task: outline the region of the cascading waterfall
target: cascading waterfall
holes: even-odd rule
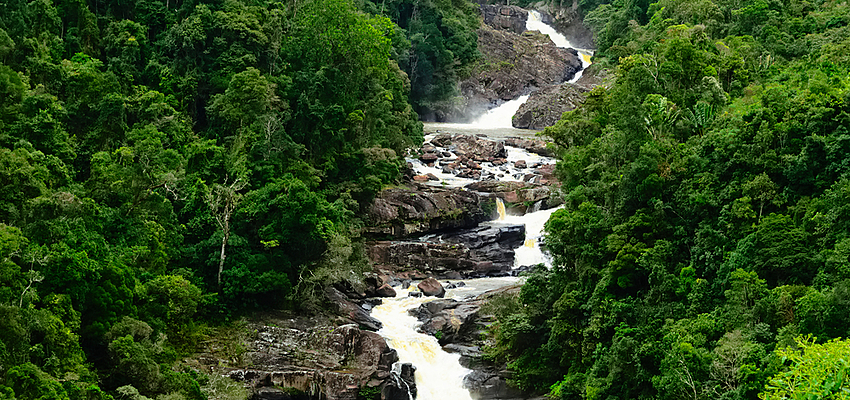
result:
[[[416,368],[415,377],[418,400],[471,400],[470,392],[463,387],[463,379],[471,371],[461,366],[458,354],[451,354],[444,351],[435,337],[415,331],[420,322],[407,311],[436,298],[430,297],[412,297],[408,295],[411,289],[396,288],[397,296],[372,309],[372,316],[381,321],[384,326],[379,332],[398,353],[400,363],[412,363]],[[496,207],[499,217],[493,224],[525,224],[526,236],[524,244],[515,250],[515,267],[540,264],[551,267],[551,263],[541,250],[540,243],[545,222],[556,209],[538,211],[542,202],[536,202],[524,216],[508,216],[502,198],[496,198]],[[471,125],[483,130],[494,130],[512,128],[512,117],[529,96],[525,95],[489,111]],[[552,160],[508,146],[508,165],[501,169],[490,166],[483,166],[484,170],[504,181],[521,180],[523,173],[510,166],[516,161],[525,159],[528,163],[539,162],[548,163]],[[459,298],[464,295],[472,295],[514,283],[521,278],[484,278],[466,281],[466,286],[448,290],[445,296]],[[417,174],[432,174],[440,180],[433,183],[444,186],[463,186],[474,181],[466,178],[458,178],[442,172],[440,168],[427,166],[418,160],[410,159]],[[573,47],[565,38],[540,20],[540,14],[531,10],[527,24],[527,30],[538,30],[549,35],[558,47]],[[578,50],[585,68],[590,65],[590,51]],[[580,77],[580,72],[574,79]]]
[[[541,249],[541,239],[543,235],[543,230],[546,222],[553,213],[562,207],[555,208],[528,213],[522,216],[508,216],[501,222],[513,224],[524,224],[526,229],[526,235],[524,244],[515,250],[515,258],[514,267],[517,267],[541,264],[551,268],[551,261]]]
[[[415,331],[420,322],[407,311],[427,302],[435,300],[435,297],[414,297],[408,296],[413,287],[409,289],[396,288],[397,294],[395,298],[387,299],[380,305],[372,309],[371,315],[382,322],[383,328],[378,331],[398,353],[400,363],[411,363],[416,367],[415,378],[418,400],[472,400],[469,391],[463,387],[463,379],[470,371],[459,364],[459,354],[454,354],[444,351],[435,337]],[[526,224],[526,243],[516,250],[516,266],[542,263],[549,264],[539,247],[539,240],[544,223],[555,209],[541,211],[520,216],[510,216],[506,214],[504,202],[497,198],[497,209],[500,215],[500,220],[493,223]],[[448,290],[446,297],[460,300],[466,296],[476,295],[488,290],[516,283],[519,278],[507,277],[503,278],[485,278],[465,281],[467,286]]]
[[[548,35],[557,47],[566,48],[575,48],[566,38],[566,37],[559,33],[552,27],[542,21],[541,15],[538,11],[530,10],[528,14],[528,17],[526,25],[526,30],[532,31],[535,30],[547,35]]]
[[[591,65],[591,58],[593,54],[592,50],[580,49],[572,45],[563,35],[559,33],[551,26],[543,22],[540,13],[532,9],[529,13],[526,26],[526,30],[537,30],[544,34],[548,35],[557,47],[566,48],[572,48],[578,51],[582,65],[582,69],[576,73],[572,79],[567,82],[574,83],[580,79],[585,69]]]
[[[415,378],[417,390],[417,400],[472,400],[468,391],[463,388],[463,379],[470,371],[459,364],[459,354],[448,353],[443,350],[435,337],[417,332],[415,328],[419,325],[416,318],[408,314],[407,310],[434,299],[433,297],[408,297],[409,289],[397,290],[397,297],[385,300],[382,305],[373,308],[371,315],[382,322],[383,327],[379,332],[387,341],[388,345],[398,352],[400,363],[407,362],[411,363],[416,367]]]
[[[516,99],[505,102],[500,106],[490,110],[482,116],[472,123],[480,128],[486,129],[491,128],[499,128],[512,127],[512,119],[522,104],[528,100],[529,95],[524,95]]]
[[[498,221],[504,221],[507,217],[505,204],[504,203],[502,199],[498,197],[496,197],[496,201],[497,211],[499,216]]]

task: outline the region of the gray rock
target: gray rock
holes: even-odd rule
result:
[[[396,292],[390,285],[386,284],[384,284],[376,289],[374,294],[378,297],[382,297],[389,298],[396,297]]]
[[[427,296],[435,296],[441,298],[445,296],[445,289],[435,278],[429,277],[418,284],[417,286],[422,293]]]
[[[484,23],[496,29],[502,29],[511,31],[517,34],[521,34],[525,31],[526,23],[528,16],[528,12],[520,7],[514,6],[492,5],[481,5],[480,8]]]
[[[366,226],[363,233],[374,236],[400,238],[442,230],[474,227],[488,217],[481,207],[481,198],[475,193],[459,189],[451,190],[421,185],[408,188],[396,188],[384,190],[374,199],[365,216]]]
[[[540,130],[546,127],[554,125],[561,117],[564,112],[573,110],[584,101],[589,88],[569,83],[548,86],[533,92],[525,103],[521,105],[514,117],[512,123],[515,128]],[[546,155],[551,156],[551,151],[546,151]]]

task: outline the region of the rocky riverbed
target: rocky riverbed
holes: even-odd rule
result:
[[[380,192],[364,212],[361,235],[366,239],[364,251],[372,270],[360,285],[341,282],[325,287],[315,294],[324,302],[310,317],[281,312],[256,316],[200,346],[198,355],[186,363],[199,369],[227,376],[249,388],[253,400],[320,399],[354,399],[409,400],[417,391],[417,376],[435,373],[430,365],[417,373],[417,365],[405,364],[397,349],[388,345],[388,327],[371,313],[377,307],[418,295],[409,314],[420,322],[418,334],[437,342],[434,352],[449,354],[461,373],[456,389],[473,399],[522,399],[532,397],[507,385],[510,374],[505,365],[488,364],[481,355],[485,329],[493,320],[480,308],[492,293],[476,296],[462,295],[464,280],[484,278],[485,286],[494,279],[513,279],[493,287],[509,285],[516,280],[518,252],[539,251],[539,235],[530,241],[523,221],[491,223],[498,218],[557,207],[561,200],[551,147],[538,138],[498,138],[437,132],[427,134],[425,145],[410,154],[404,183]],[[557,87],[581,66],[575,52],[556,47],[544,34],[523,32],[527,11],[515,7],[481,6],[486,23],[479,32],[485,54],[492,55],[465,84],[464,90],[471,103],[485,107],[540,87]],[[429,383],[420,394],[423,399],[442,398]],[[518,289],[514,286],[497,291],[504,294]],[[570,107],[581,101],[567,97]],[[578,96],[585,92],[569,87]],[[529,124],[538,124],[536,115]]]

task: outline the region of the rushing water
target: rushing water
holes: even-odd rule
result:
[[[463,379],[471,371],[459,365],[459,355],[444,351],[435,337],[415,331],[420,322],[407,311],[436,298],[431,297],[412,297],[407,294],[416,287],[409,289],[396,288],[397,296],[372,309],[372,316],[381,321],[384,326],[379,332],[398,353],[401,363],[411,363],[416,367],[415,378],[419,400],[471,400],[470,394],[463,386]],[[556,209],[538,211],[539,204],[533,205],[527,214],[520,216],[507,214],[505,206],[501,199],[497,199],[498,219],[488,224],[524,224],[526,231],[525,241],[515,252],[515,267],[543,263],[551,268],[551,262],[541,249],[541,241],[544,224]],[[529,96],[525,95],[491,110],[471,124],[425,124],[428,131],[447,131],[455,133],[484,134],[492,138],[515,136],[529,136],[528,131],[515,130],[512,126],[512,117]],[[515,147],[506,146],[508,163],[500,169],[488,163],[482,163],[482,169],[504,181],[518,181],[523,179],[523,172],[513,168],[513,162],[524,159],[527,163],[554,163],[553,159],[537,155]],[[518,282],[521,278],[507,277],[465,280],[466,286],[448,290],[445,297],[461,299]],[[461,178],[443,172],[440,168],[430,167],[415,159],[409,159],[417,174],[432,174],[440,179],[432,184],[444,186],[461,187],[476,181],[468,178]],[[539,12],[530,11],[527,25],[527,30],[538,30],[546,34],[560,47],[573,47],[563,36],[541,21]],[[590,65],[591,51],[577,49],[582,60],[583,69]],[[571,82],[577,81],[581,76],[580,70]],[[448,161],[457,158],[453,155]],[[434,137],[429,135],[426,141]]]
[[[538,164],[551,164],[556,161],[552,158],[538,155],[517,147],[509,146],[505,146],[507,153],[507,163],[500,168],[490,163],[481,163],[482,171],[497,177],[499,181],[523,181],[524,177],[528,172],[524,169],[519,169],[514,166],[515,161],[524,160],[529,165]],[[475,179],[459,177],[449,173],[444,173],[437,163],[430,167],[418,159],[408,158],[407,160],[413,167],[415,174],[420,175],[431,174],[439,178],[439,181],[430,181],[429,184],[437,186],[452,187],[463,187],[476,181]],[[430,141],[435,135],[425,135],[426,142]],[[444,160],[449,161],[456,160],[458,156],[453,156]]]
[[[563,35],[559,33],[552,27],[544,23],[539,12],[533,10],[529,11],[526,30],[537,30],[544,34],[548,35],[557,47],[566,48],[573,48],[578,51],[582,65],[582,69],[576,73],[569,83],[575,83],[580,79],[585,69],[591,65],[591,58],[593,54],[592,50],[578,48],[572,45]]]
[[[461,366],[459,362],[460,355],[444,351],[435,337],[415,331],[420,324],[418,320],[407,312],[427,302],[435,300],[435,297],[412,297],[407,294],[416,287],[412,285],[410,289],[396,288],[397,294],[395,298],[385,299],[382,305],[373,308],[371,315],[382,322],[383,328],[377,332],[387,340],[390,347],[397,350],[399,357],[399,363],[412,363],[416,368],[415,376],[418,400],[471,400],[470,394],[463,386],[463,378],[471,371]],[[542,262],[549,264],[539,246],[539,240],[543,225],[554,209],[535,212],[520,216],[507,215],[503,202],[499,199],[497,206],[500,218],[492,224],[526,224],[526,241],[516,252],[516,265],[528,265]],[[463,300],[490,290],[520,282],[522,278],[511,277],[464,280],[465,286],[447,290],[446,297]]]
[[[471,124],[483,129],[487,129],[508,127],[512,127],[512,119],[522,104],[528,100],[529,95],[525,95],[515,99],[504,103],[500,106],[490,110]]]
[[[373,308],[371,315],[383,322],[383,328],[377,332],[387,339],[389,346],[398,351],[400,363],[411,363],[416,367],[415,376],[418,400],[471,400],[470,394],[463,386],[463,378],[471,371],[461,366],[459,362],[460,354],[444,352],[435,337],[417,332],[416,328],[419,324],[415,317],[409,315],[408,310],[415,308],[424,303],[435,300],[433,297],[408,297],[410,290],[397,288],[397,297],[390,299],[385,299],[382,305]],[[448,290],[445,297],[460,300],[494,289],[517,283],[520,278],[512,277],[465,280],[466,286]]]

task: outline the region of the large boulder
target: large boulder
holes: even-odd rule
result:
[[[476,321],[480,306],[480,302],[459,302],[452,299],[443,299],[424,303],[417,308],[410,310],[410,314],[416,316],[422,323],[418,329],[425,334],[435,335],[440,332],[439,342],[443,345],[458,342],[466,342],[468,336],[478,328]]]
[[[363,232],[372,237],[383,237],[400,238],[448,229],[470,228],[487,219],[487,214],[482,210],[480,196],[470,191],[445,189],[422,185],[417,185],[406,188],[395,188],[384,190],[377,195],[368,209],[365,218],[366,226]]]
[[[469,390],[470,396],[473,400],[500,400],[527,399],[528,397],[525,393],[508,385],[506,379],[511,374],[506,370],[497,371],[485,370],[472,370],[474,371],[464,377],[463,384],[465,388]]]
[[[433,296],[441,298],[445,296],[445,289],[437,280],[432,277],[429,277],[418,284],[417,286],[422,293],[427,296]]]
[[[396,292],[391,286],[387,284],[383,284],[375,290],[375,294],[377,298],[378,297],[391,298],[396,297]]]
[[[532,92],[528,100],[521,105],[514,117],[512,123],[515,128],[541,130],[546,127],[554,125],[561,117],[564,112],[573,110],[585,100],[585,88],[569,83],[550,86]]]

